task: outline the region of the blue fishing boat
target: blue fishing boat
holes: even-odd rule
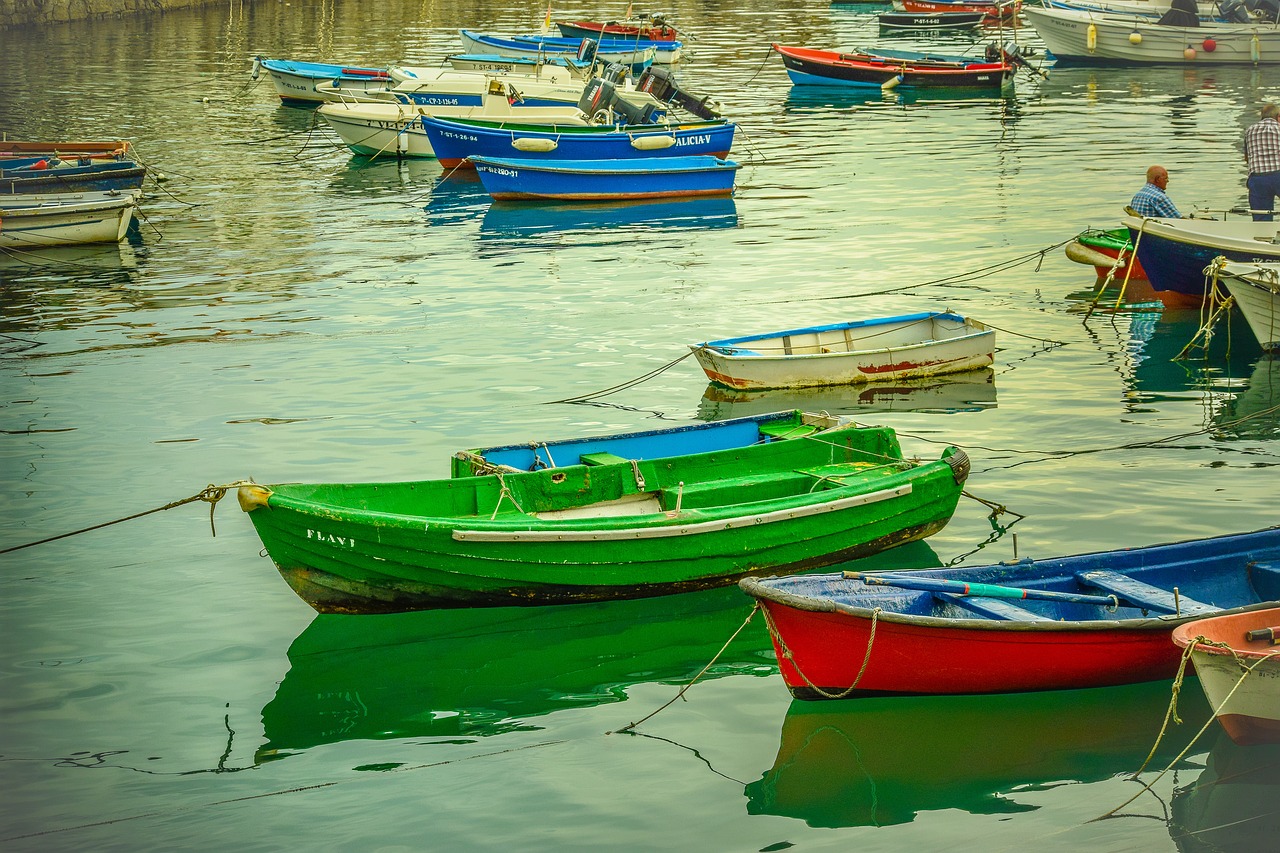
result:
[[[136,161],[124,159],[99,161],[75,159],[40,158],[36,160],[22,159],[16,161],[24,165],[8,167],[13,161],[3,161],[7,168],[0,168],[0,193],[16,193],[20,194],[47,193],[127,191],[141,188],[146,172],[145,167]]]
[[[267,72],[282,102],[287,105],[312,105],[324,102],[324,98],[314,90],[317,84],[338,81],[338,85],[348,89],[364,89],[383,88],[393,85],[395,81],[386,68],[352,66],[338,64],[271,59],[258,56],[253,61],[252,78],[258,79],[262,70]]]
[[[646,157],[623,160],[538,160],[473,156],[470,159],[487,191],[496,199],[514,200],[519,199],[578,201],[622,200],[732,195],[738,163],[710,156]]]
[[[657,51],[653,45],[639,46],[629,42],[601,44],[592,39],[569,40],[564,46],[519,40],[514,38],[474,32],[465,29],[460,31],[464,52],[516,57],[537,58],[559,55],[569,55],[581,59],[595,58],[603,62],[627,66],[633,75],[639,75],[655,61]]]
[[[514,157],[530,160],[599,160],[703,155],[726,158],[732,146],[735,124],[721,120],[690,122],[676,125],[662,124],[596,126],[591,125],[535,124],[513,121],[433,117],[424,115],[419,120],[433,152],[446,170],[464,166],[470,157]]]
[[[1222,220],[1191,218],[1170,219],[1127,216],[1123,221],[1129,230],[1130,241],[1152,288],[1166,304],[1197,304],[1208,296],[1212,288],[1211,276],[1205,272],[1219,255],[1230,261],[1254,263],[1280,262],[1280,223],[1239,218]]]
[[[793,438],[812,436],[845,423],[843,419],[823,414],[808,414],[793,410],[715,421],[694,423],[660,429],[546,441],[536,441],[459,451],[452,459],[453,477],[528,471],[571,465],[598,465],[620,460],[634,459],[640,461],[680,455],[729,450]]]
[[[511,37],[511,41],[539,46],[547,52],[571,52],[577,50],[583,39],[588,38],[598,41],[598,50],[608,53],[617,51],[653,48],[655,52],[654,64],[673,64],[679,60],[683,46],[682,41],[671,39],[656,40],[636,37],[601,38],[597,35],[569,37],[538,34],[526,34]]]

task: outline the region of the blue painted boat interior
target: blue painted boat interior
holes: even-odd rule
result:
[[[916,322],[934,319],[950,320],[963,324],[966,319],[958,314],[943,312],[922,312],[913,314],[882,318],[876,318],[762,333],[745,336],[703,342],[697,346],[721,348],[738,344],[792,335],[811,334],[827,331],[873,327],[879,325]]]
[[[642,460],[669,456],[718,451],[748,446],[774,438],[761,432],[769,423],[792,418],[792,411],[714,422],[692,424],[666,429],[554,441],[501,446],[475,451],[491,463],[526,470],[538,468],[582,464],[581,456],[606,452],[620,458]]]
[[[1173,614],[1171,591],[1176,587],[1185,614],[1198,604],[1227,609],[1280,601],[1280,526],[1248,533],[1163,545],[1040,560],[1027,559],[985,566],[900,572],[905,577],[931,578],[1078,594],[1100,595],[1117,594],[1121,604],[1116,608],[1051,600],[968,598],[869,584],[830,573],[764,579],[761,584],[780,592],[853,606],[918,616],[1019,622],[1032,617],[1067,622],[1138,619]],[[1087,572],[1105,573],[1091,579]]]

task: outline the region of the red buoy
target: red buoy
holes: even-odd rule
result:
[[[1216,48],[1216,41],[1211,38],[1206,38],[1202,43],[1203,49],[1207,52],[1213,52]]]

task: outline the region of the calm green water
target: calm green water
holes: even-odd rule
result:
[[[911,566],[1063,554],[1245,530],[1277,523],[1280,373],[1240,323],[1219,327],[1211,352],[1173,362],[1199,325],[1196,310],[1082,314],[1093,276],[1057,247],[1087,226],[1112,226],[1151,161],[1168,166],[1176,202],[1222,209],[1245,201],[1238,141],[1261,99],[1280,95],[1275,74],[1241,69],[1060,70],[1003,100],[793,93],[769,42],[849,47],[878,38],[858,9],[816,3],[666,4],[698,37],[680,75],[693,88],[720,93],[741,125],[734,156],[745,164],[733,202],[589,217],[575,210],[491,207],[476,183],[441,177],[434,162],[361,164],[248,73],[253,54],[364,63],[429,62],[456,48],[456,28],[533,29],[546,9],[533,2],[260,3],[0,34],[6,64],[0,130],[19,138],[129,137],[166,183],[151,188],[139,239],[123,246],[3,260],[0,546],[8,547],[150,509],[232,480],[384,480],[447,475],[448,453],[464,446],[640,428],[802,405],[898,428],[908,452],[929,457],[954,442],[975,459],[969,491],[1027,516],[995,542],[985,507],[967,500],[944,532],[884,559]],[[223,502],[212,538],[205,504],[190,505],[1,557],[0,838],[10,850],[530,849],[895,850],[1261,850],[1278,832],[1276,750],[1238,750],[1211,727],[1173,771],[1113,820],[1089,822],[1140,791],[1131,780],[1161,730],[1170,684],[1040,696],[791,704],[756,619],[685,698],[628,734],[608,734],[653,712],[714,657],[751,609],[738,590],[609,606],[317,618],[280,580],[233,501]],[[760,330],[933,308],[961,310],[1000,329],[995,370],[925,387],[745,396],[716,392],[689,360],[594,407],[548,403],[620,384],[680,357],[690,342]],[[1164,769],[1190,740],[1208,712],[1193,681],[1182,695],[1183,719],[1150,764]],[[556,8],[557,17],[619,16],[615,7]],[[966,41],[906,39],[893,44],[963,48]]]

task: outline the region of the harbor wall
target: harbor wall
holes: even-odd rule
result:
[[[173,9],[228,3],[230,0],[0,0],[0,30],[105,17],[121,17],[143,12],[162,12]]]

